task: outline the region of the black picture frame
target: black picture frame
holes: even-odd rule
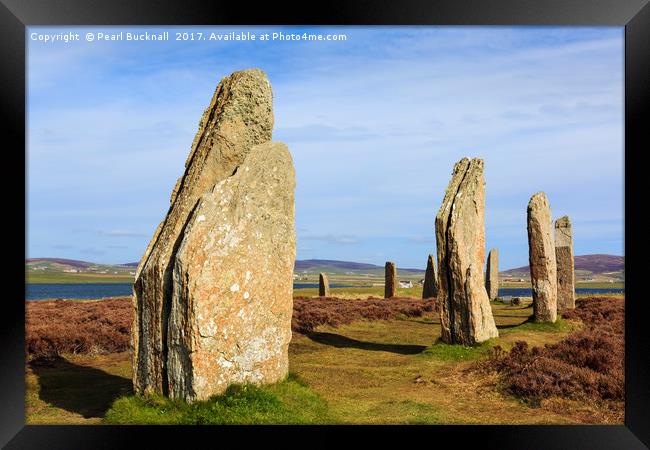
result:
[[[649,270],[647,227],[644,217],[647,171],[642,159],[649,146],[648,104],[650,99],[650,7],[647,0],[406,0],[394,1],[348,0],[314,4],[309,11],[296,2],[283,4],[236,2],[126,0],[0,0],[0,105],[3,151],[5,174],[27,177],[25,155],[25,101],[26,27],[36,25],[284,25],[299,24],[322,25],[531,25],[625,26],[625,197],[626,346],[625,367],[626,379],[625,424],[606,426],[498,426],[322,427],[232,427],[48,426],[25,425],[24,302],[18,301],[25,258],[25,246],[18,243],[25,220],[25,180],[4,185],[5,222],[16,228],[5,234],[5,244],[15,244],[5,275],[12,293],[3,301],[0,357],[2,402],[0,444],[9,448],[120,448],[144,439],[148,447],[187,445],[189,437],[200,437],[215,446],[224,443],[224,436],[248,444],[252,438],[273,434],[275,444],[291,443],[287,430],[303,434],[295,443],[304,446],[316,441],[322,445],[337,445],[342,440],[331,430],[361,432],[374,441],[394,439],[402,445],[412,442],[413,434],[434,446],[449,441],[464,444],[470,440],[484,448],[551,449],[634,449],[650,447],[650,345],[647,309],[642,283]]]

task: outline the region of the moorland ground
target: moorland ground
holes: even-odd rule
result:
[[[262,387],[233,387],[223,396],[191,406],[161,398],[140,399],[131,395],[131,360],[127,350],[131,305],[129,298],[95,301],[28,302],[26,383],[27,424],[156,423],[464,423],[468,424],[623,423],[622,379],[622,324],[623,296],[582,298],[576,311],[552,325],[531,323],[532,306],[512,306],[493,301],[492,310],[501,336],[476,347],[452,346],[439,342],[440,324],[434,301],[421,301],[421,286],[408,289],[400,289],[399,296],[415,298],[395,300],[354,300],[381,295],[383,288],[334,288],[332,295],[343,300],[310,298],[314,290],[297,290],[294,309],[293,336],[289,349],[290,377],[280,384]],[[596,323],[601,330],[606,323],[613,340],[601,342],[602,332],[589,334]],[[531,376],[524,373],[532,363],[557,368],[556,373],[540,369]],[[522,351],[519,342],[525,342],[529,348],[550,346],[541,353]],[[599,388],[605,380],[611,382],[606,390]],[[65,324],[79,330],[75,336]]]

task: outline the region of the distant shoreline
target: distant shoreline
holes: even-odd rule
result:
[[[132,296],[132,285],[128,283],[98,283],[66,284],[58,283],[44,284],[26,284],[25,301],[85,300],[94,300],[111,298],[128,297]],[[370,296],[383,298],[383,286],[356,286],[331,284],[331,295],[347,299],[366,298]],[[598,286],[602,283],[592,283],[585,286],[576,286],[576,296],[593,295],[624,295],[625,291],[624,287],[618,286],[612,286],[609,282],[604,286]],[[318,285],[314,283],[293,283],[293,297],[299,297],[303,296],[312,297],[318,296]],[[530,285],[523,284],[517,287],[499,287],[499,297],[516,296],[532,296]],[[408,288],[398,288],[399,296],[416,299],[420,299],[422,295],[422,286],[416,285]]]
[[[60,273],[58,274],[30,274],[25,279],[26,284],[123,284],[132,284],[135,278],[128,276],[89,274],[74,274]],[[576,288],[611,288],[620,289],[625,287],[625,282],[608,282],[596,281],[594,282],[580,281],[576,283]],[[530,282],[503,282],[499,284],[499,288],[521,288],[530,286]],[[309,282],[307,279],[303,282]],[[375,281],[374,279],[367,281]]]

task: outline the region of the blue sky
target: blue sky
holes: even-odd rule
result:
[[[485,159],[486,199],[486,247],[500,249],[500,268],[505,269],[527,264],[526,206],[533,192],[546,191],[554,218],[567,214],[573,221],[575,254],[623,254],[623,28],[523,27],[413,27],[167,27],[173,40],[175,31],[282,33],[345,33],[347,41],[193,42],[85,42],[85,32],[161,31],[157,28],[109,27],[28,28],[27,257],[61,257],[107,263],[138,262],[156,227],[167,212],[171,190],[182,172],[200,117],[220,79],[237,70],[256,66],[267,72],[274,91],[275,125],[273,139],[286,142],[293,156],[297,176],[296,199],[297,259],[336,259],[381,264],[390,259],[399,266],[425,268],[427,253],[435,253],[434,220],[455,162],[466,155]],[[32,33],[80,32],[82,41],[46,43],[29,39]]]

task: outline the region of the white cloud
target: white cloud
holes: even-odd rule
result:
[[[496,245],[511,246],[519,258],[527,251],[520,228],[531,193],[546,190],[555,211],[569,214],[576,222],[622,218],[623,142],[623,34],[610,29],[449,27],[445,28],[356,28],[344,30],[351,36],[347,44],[280,44],[261,47],[206,46],[128,47],[29,48],[28,229],[72,221],[88,223],[120,215],[120,220],[102,227],[154,230],[166,212],[171,189],[182,170],[198,121],[220,77],[234,68],[261,66],[269,73],[274,90],[275,114],[274,138],[286,141],[292,153],[297,174],[296,221],[316,252],[328,245],[351,246],[373,236],[432,237],[434,219],[455,162],[465,155],[485,158],[487,236]],[[583,233],[606,240],[615,228],[593,227]]]

